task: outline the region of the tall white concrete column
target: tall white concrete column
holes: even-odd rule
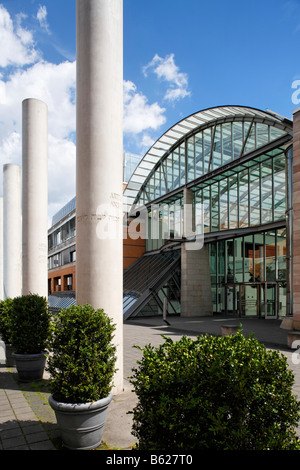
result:
[[[23,272],[22,279],[22,292],[24,296],[30,293],[40,295],[47,298],[48,292],[48,178],[48,112],[47,105],[42,101],[35,99],[25,99],[22,104],[22,226],[22,268]]]
[[[117,347],[117,372],[114,378],[114,394],[123,390],[123,316],[122,307],[123,285],[122,177],[123,159],[123,8],[123,0],[77,0],[77,120],[76,143],[77,148],[76,185],[76,304],[90,304],[95,308],[103,308],[116,326],[114,341]]]
[[[4,298],[13,298],[22,295],[22,279],[21,256],[21,169],[18,165],[12,164],[5,164],[3,167],[3,253],[4,275]]]
[[[4,300],[3,281],[3,197],[0,197],[0,301]]]

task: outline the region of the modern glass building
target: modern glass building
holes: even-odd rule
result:
[[[126,237],[130,239],[130,229],[133,221],[140,229],[140,237],[144,242],[135,261],[124,270],[124,318],[146,315],[172,314],[190,316],[220,314],[240,317],[251,316],[267,319],[293,316],[293,272],[292,268],[293,250],[293,121],[271,112],[242,106],[221,106],[200,111],[175,124],[156,141],[135,168],[124,190],[125,226]],[[187,233],[187,217],[192,229]],[[202,242],[196,250],[196,242]]]
[[[181,261],[181,270],[184,270],[187,286],[183,286],[183,272],[181,272],[181,291],[180,314],[185,315],[200,315],[214,313],[233,314],[237,316],[254,316],[266,318],[279,318],[291,314],[290,251],[289,211],[291,207],[290,167],[292,156],[293,122],[275,114],[247,107],[233,106],[223,106],[204,110],[190,116],[176,124],[158,139],[144,157],[133,174],[124,193],[128,200],[132,213],[142,207],[146,208],[149,228],[146,243],[147,256],[172,250],[179,250]],[[184,233],[184,212],[186,203],[192,205],[194,235],[204,235],[204,245],[201,256],[195,251],[191,251],[191,260],[183,258],[182,252],[187,243]],[[210,293],[211,305],[202,297],[195,298],[194,305],[184,299],[196,289]],[[151,237],[152,219],[154,215],[153,206],[159,223],[158,237]],[[142,314],[143,310],[132,314]],[[195,258],[199,265],[195,267]]]

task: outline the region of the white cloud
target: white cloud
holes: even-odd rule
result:
[[[49,33],[50,32],[49,27],[47,20],[47,10],[46,6],[42,5],[40,5],[36,17],[42,29],[43,29]]]
[[[49,135],[48,173],[49,185],[48,197],[49,201],[49,214],[54,214],[64,205],[75,196],[76,166],[76,148],[75,144],[72,140],[65,138],[59,138]]]
[[[75,172],[76,150],[74,139],[76,128],[76,109],[75,98],[76,76],[76,61],[68,61],[56,64],[45,61],[36,47],[33,32],[23,27],[25,15],[20,14],[12,18],[6,9],[0,3],[0,166],[0,195],[2,191],[2,164],[9,163],[22,164],[22,100],[29,98],[35,98],[44,101],[48,107],[48,174],[49,218],[75,195]],[[130,81],[124,81],[124,134],[137,142],[140,147],[153,145],[152,139],[149,135],[151,130],[156,130],[166,122],[165,109],[156,102],[150,103],[145,95],[139,91],[134,83]],[[44,27],[47,22],[47,9],[41,6],[36,17]]]
[[[35,47],[32,33],[21,27],[21,21],[24,17],[24,15],[18,15],[14,24],[8,11],[0,4],[0,42],[1,46],[0,51],[0,67],[5,67],[9,65],[14,65],[21,66],[33,63],[41,57]]]
[[[145,133],[142,138],[141,145],[141,147],[148,149],[154,144],[154,140],[149,134]]]
[[[70,137],[75,131],[76,121],[76,116],[74,99],[75,81],[75,63],[66,62],[57,65],[45,62],[39,62],[26,69],[17,71],[10,76],[6,82],[0,79],[0,163],[4,164],[9,162],[21,165],[22,115],[22,101],[27,98],[35,98],[44,101],[48,107],[48,125],[49,133],[48,138],[49,160],[49,213],[54,201],[63,205],[75,195],[75,181],[74,177],[75,165],[75,146]]]
[[[137,134],[147,129],[157,129],[166,122],[166,118],[164,114],[165,110],[164,108],[160,107],[158,103],[149,104],[146,96],[138,92],[135,84],[130,81],[124,81],[123,91],[124,93],[124,118],[123,122],[124,132]]]
[[[147,76],[148,69],[157,75],[158,78],[164,81],[168,82],[169,86],[164,97],[165,101],[173,102],[186,97],[190,95],[190,92],[187,90],[188,86],[188,75],[185,73],[179,71],[179,67],[175,63],[174,54],[167,55],[165,58],[161,58],[157,53],[153,58],[143,69],[144,75]]]

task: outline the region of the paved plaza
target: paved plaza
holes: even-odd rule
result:
[[[110,406],[103,436],[102,449],[130,449],[135,443],[135,438],[131,435],[132,415],[128,413],[135,407],[136,399],[128,379],[136,365],[136,361],[141,357],[141,351],[133,345],[144,346],[150,343],[155,347],[163,341],[162,335],[170,336],[174,340],[179,340],[183,334],[193,337],[204,333],[221,335],[221,324],[237,324],[237,320],[222,317],[216,316],[201,318],[190,318],[168,317],[168,326],[161,317],[126,321],[124,325],[124,393],[115,396]],[[43,381],[36,384],[22,384],[18,382],[16,368],[6,368],[3,344],[0,344],[0,450],[62,450],[54,413],[48,403],[49,390],[47,386],[48,376],[45,372]],[[287,331],[280,328],[280,321],[274,320],[249,319],[238,320],[241,325],[245,336],[253,333],[257,339],[268,347],[277,349],[287,356],[289,367],[293,370],[295,378],[294,392],[300,398],[300,366],[297,352],[287,347]]]

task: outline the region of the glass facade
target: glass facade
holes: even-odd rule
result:
[[[146,204],[171,192],[203,176],[256,150],[286,134],[285,130],[266,124],[262,124],[253,120],[240,122],[236,121],[211,125],[191,136],[185,138],[183,142],[179,142],[172,151],[163,157],[147,179],[139,195],[139,204]],[[266,169],[265,179],[268,174]],[[245,178],[249,176],[247,172]]]
[[[229,122],[215,122],[197,129],[180,140],[161,158],[144,183],[135,202],[137,206],[144,205],[148,208],[148,231],[146,242],[146,251],[156,251],[172,240],[183,241],[183,225],[184,215],[183,188],[192,190],[193,206],[193,230],[196,235],[204,232],[204,242],[208,245],[209,251],[213,312],[241,316],[256,316],[264,318],[276,318],[286,315],[287,267],[286,233],[287,193],[285,144],[278,143],[280,138],[288,135],[285,129],[254,119],[241,119],[237,116]]]
[[[256,226],[280,220],[285,220],[286,203],[285,178],[285,155],[280,147],[276,156],[265,154],[246,163],[247,167],[240,165],[222,175],[222,179],[211,178],[193,188],[195,192],[195,205],[203,204],[205,217],[204,231],[207,233],[211,232]]]
[[[279,317],[286,315],[286,284],[287,280],[286,263],[286,228],[273,230],[209,243],[213,307],[214,312],[225,313],[236,313],[242,316]]]

